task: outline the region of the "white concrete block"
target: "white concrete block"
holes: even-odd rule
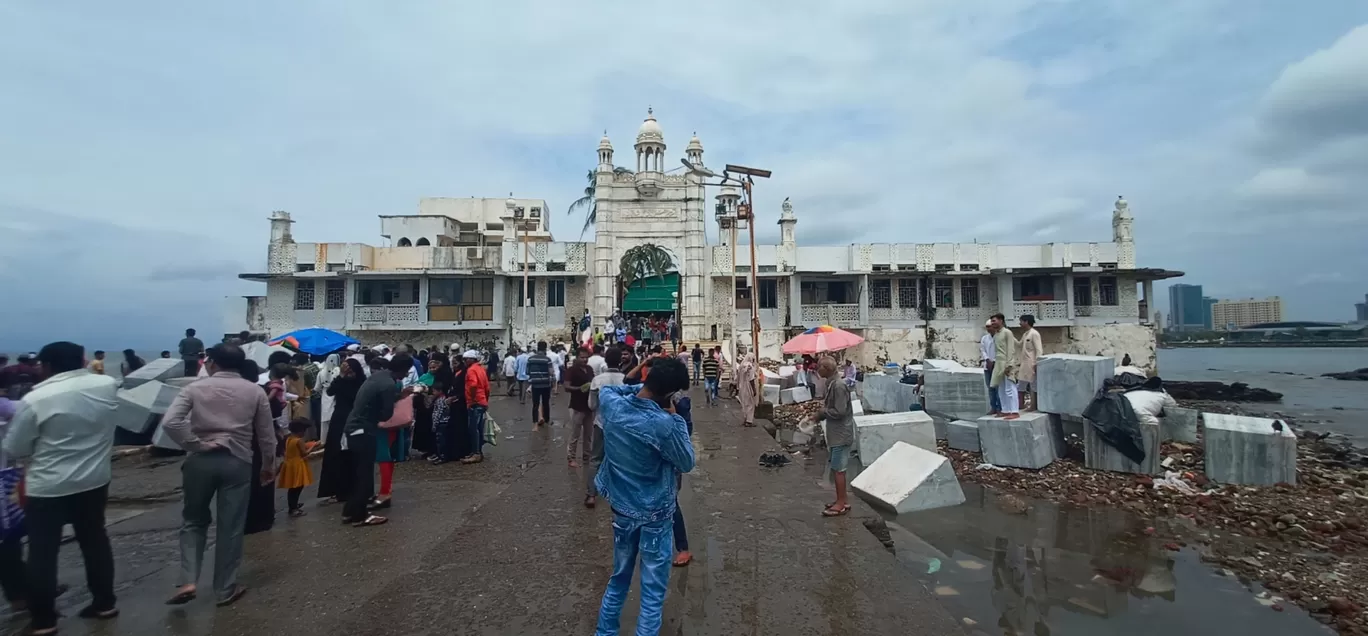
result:
[[[1112,377],[1115,363],[1111,357],[1088,356],[1069,354],[1052,354],[1040,357],[1037,364],[1036,387],[1039,402],[1038,409],[1043,412],[1081,416],[1108,378]]]
[[[1089,469],[1151,475],[1160,474],[1160,433],[1158,425],[1146,425],[1142,423],[1140,427],[1143,446],[1146,455],[1144,461],[1138,464],[1132,461],[1103,440],[1093,425],[1089,424],[1084,426],[1084,443],[1085,465]]]
[[[948,458],[907,443],[897,442],[851,481],[851,488],[860,496],[871,504],[900,514],[917,511],[957,505],[966,501]]]
[[[870,411],[883,413],[904,412],[910,410],[912,405],[918,401],[915,385],[901,383],[901,376],[868,374],[863,382],[862,397],[865,408]]]
[[[1048,414],[1039,412],[1021,413],[1019,419],[1007,420],[993,416],[985,416],[976,420],[979,426],[979,440],[985,462],[1000,466],[1039,469],[1049,465],[1055,458],[1055,450],[1051,435]]]
[[[810,401],[812,397],[811,393],[806,386],[800,386],[792,388],[781,389],[779,404],[792,404]]]
[[[1188,443],[1196,443],[1198,439],[1199,418],[1200,412],[1195,409],[1183,408],[1165,409],[1164,415],[1161,419],[1161,438],[1165,441],[1174,441]]]
[[[1206,475],[1212,480],[1223,483],[1261,485],[1283,483],[1296,484],[1297,438],[1288,425],[1278,420],[1203,412],[1205,464]]]
[[[177,377],[162,381],[166,384],[173,387],[182,388],[192,383],[201,379],[200,377]]]
[[[922,361],[922,365],[923,370],[940,369],[961,369],[966,367],[957,361],[951,360],[927,359]]]
[[[989,394],[983,370],[959,367],[946,369],[938,368],[930,368],[923,372],[923,392],[926,410],[943,415],[951,419],[975,419],[990,412]]]
[[[779,404],[781,388],[777,385],[767,383],[762,385],[762,397],[763,401],[773,404]]]
[[[978,423],[974,421],[960,420],[954,420],[947,425],[947,437],[949,447],[954,449],[975,452],[980,452],[981,448],[979,436]]]
[[[150,381],[165,381],[170,379],[184,376],[184,363],[181,359],[159,358],[149,361],[141,368],[125,376],[123,380],[122,389],[132,389]]]
[[[142,434],[146,432],[150,416],[164,414],[174,398],[179,394],[180,388],[157,381],[147,381],[131,389],[121,389],[117,391],[118,402],[113,417],[114,425],[134,433]]]
[[[859,399],[852,398],[852,414],[856,416],[863,415],[865,414],[862,403]]]
[[[944,415],[927,411],[932,418],[937,440],[943,440],[947,439],[947,431],[949,422],[953,419]]]
[[[163,428],[159,424],[152,438],[152,442],[154,446],[167,450],[174,450],[178,451],[183,449],[166,434]]]
[[[897,442],[902,442],[934,452],[937,448],[934,426],[930,416],[922,411],[907,411],[909,412],[866,415],[855,417],[855,438],[862,465],[868,467]]]

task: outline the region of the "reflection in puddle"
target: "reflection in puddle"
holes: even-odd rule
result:
[[[1004,510],[997,494],[972,484],[963,484],[968,502],[961,506],[900,516],[887,524],[898,561],[927,581],[927,586],[948,609],[975,632],[1064,636],[1107,635],[1244,633],[1250,635],[1327,634],[1331,631],[1288,602],[1283,612],[1275,612],[1255,597],[1260,591],[1205,566],[1191,551],[1173,552],[1145,532],[1146,522],[1119,511],[1064,507],[1049,502],[1029,501],[1024,514],[1010,505]]]

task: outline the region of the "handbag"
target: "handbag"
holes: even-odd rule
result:
[[[0,471],[0,540],[7,541],[20,538],[25,535],[23,502],[24,498],[24,478],[23,471],[18,468],[7,468]]]
[[[412,396],[406,396],[396,402],[393,411],[393,415],[387,420],[379,424],[379,428],[387,430],[407,427],[412,425],[415,419],[413,401]]]

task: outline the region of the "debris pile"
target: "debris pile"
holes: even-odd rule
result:
[[[774,406],[772,422],[780,428],[796,428],[800,422],[806,419],[813,419],[824,408],[821,400],[810,400],[805,402],[789,404],[782,404]]]

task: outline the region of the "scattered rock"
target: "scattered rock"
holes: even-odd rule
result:
[[[1281,402],[1282,394],[1264,389],[1251,387],[1244,383],[1196,382],[1164,381],[1164,389],[1177,400],[1206,400],[1232,402]]]
[[[1335,379],[1341,380],[1368,381],[1368,368],[1361,368],[1353,371],[1333,373],[1328,373],[1322,374],[1322,377],[1329,377]]]

